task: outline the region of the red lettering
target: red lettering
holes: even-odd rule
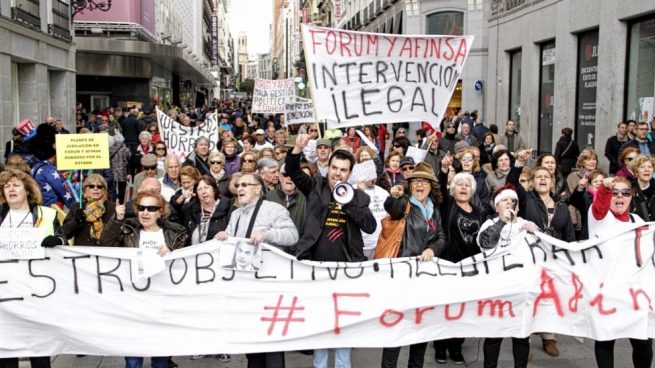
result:
[[[640,289],[635,290],[631,288],[629,290],[633,303],[633,307],[635,311],[640,309],[640,306],[638,302],[637,297],[641,295],[641,296],[645,297],[648,303],[649,310],[653,312],[653,308],[651,304],[651,300],[647,293],[644,290]]]
[[[387,55],[387,57],[390,57],[392,53],[394,46],[394,45],[398,38],[392,37],[383,36],[383,37],[390,45],[389,44],[389,49]]]
[[[339,320],[341,315],[360,316],[362,312],[356,311],[340,310],[338,306],[338,297],[368,298],[370,297],[370,293],[334,293],[332,294],[334,309],[335,317],[334,334],[340,334],[340,327]]]
[[[598,310],[601,315],[610,315],[615,313],[616,312],[616,308],[606,309],[604,308],[603,303],[603,299],[604,297],[601,291],[598,294],[590,303],[591,306],[598,306]],[[602,288],[604,284],[602,282],[599,288],[603,289]]]
[[[539,304],[542,299],[552,299],[553,302],[556,308],[557,314],[560,316],[565,316],[561,304],[560,297],[554,285],[554,279],[543,268],[541,275],[541,292],[535,300],[534,305],[533,312],[533,316],[536,316]],[[547,292],[545,286],[547,286],[548,291]]]
[[[313,53],[316,54],[316,47],[317,45],[321,45],[321,43],[316,40],[315,33],[325,33],[325,31],[321,30],[314,29],[308,28],[308,30],[310,33],[312,39],[312,43]]]
[[[371,45],[375,45],[375,56],[378,56],[379,48],[379,39],[377,35],[367,35],[367,41],[368,39],[367,48],[367,54],[371,56]]]
[[[460,303],[460,309],[459,314],[455,316],[451,316],[450,313],[450,306],[449,304],[445,306],[445,312],[444,310],[445,318],[448,321],[461,319],[464,313],[466,303]]]
[[[443,55],[444,59],[449,61],[453,59],[454,55],[454,51],[453,47],[450,42],[453,39],[451,38],[445,38],[445,40],[444,41],[447,48],[448,49],[444,51],[442,55]]]
[[[412,56],[412,39],[409,37],[405,37],[404,41],[398,56],[402,57],[405,52],[408,55],[404,55],[411,58]]]
[[[402,319],[403,319],[404,315],[402,312],[390,309],[386,309],[380,317],[379,320],[380,324],[381,324],[386,327],[392,327],[399,323]],[[390,316],[393,318],[391,321],[387,321],[385,317]]]
[[[425,42],[425,40],[421,38],[417,38],[415,41],[414,46],[414,57],[418,57],[420,49],[421,44]]]
[[[327,32],[326,39],[326,50],[329,55],[332,55],[335,51],[337,47],[337,39],[336,35],[334,31],[331,30]],[[333,46],[331,51],[330,49],[330,37],[332,37],[332,44]]]
[[[466,38],[462,38],[460,41],[459,47],[455,56],[454,57],[454,61],[455,63],[459,62],[461,66],[462,65],[463,65],[467,55],[467,48],[468,50]]]
[[[508,312],[511,317],[515,317],[513,310],[513,305],[511,301],[495,300],[482,300],[478,302],[478,308],[477,312],[478,316],[482,316],[484,314],[484,310],[485,306],[489,306],[489,315],[493,318],[497,313],[499,318],[504,318],[504,308],[507,304],[508,308]]]
[[[351,43],[351,37],[349,33],[341,32],[340,31],[339,36],[340,50],[341,56],[345,56],[344,49],[348,54],[348,56],[352,56],[350,50],[347,46]],[[347,40],[344,41],[344,37],[347,37]]]
[[[421,308],[415,308],[415,324],[419,324],[422,323],[422,318],[424,313],[431,310],[433,310],[436,308],[433,306],[429,307]]]
[[[574,287],[574,292],[573,296],[569,299],[568,304],[570,312],[577,312],[578,306],[578,302],[582,297],[583,284],[580,279],[578,275],[572,272],[572,283]]]

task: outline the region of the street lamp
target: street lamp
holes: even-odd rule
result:
[[[278,79],[279,66],[278,63],[277,58],[275,58],[273,59],[272,68],[272,79],[274,80]]]
[[[83,14],[85,10],[91,11],[95,10],[99,10],[105,12],[111,9],[112,4],[112,0],[73,0],[72,2],[73,12],[72,17],[74,18],[77,13]]]

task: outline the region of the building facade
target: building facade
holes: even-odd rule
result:
[[[257,78],[264,79],[268,79],[268,80],[272,79],[272,63],[270,53],[257,54]]]
[[[489,5],[489,44],[491,52],[488,65],[489,76],[486,118],[488,122],[496,122],[502,128],[509,118],[516,121],[528,146],[537,148],[540,152],[552,152],[562,128],[572,127],[580,149],[588,147],[596,149],[602,156],[607,138],[615,133],[617,122],[628,119],[651,121],[655,86],[655,2],[648,0],[574,0],[512,1],[492,1]]]
[[[71,40],[70,19],[71,10],[68,5],[60,1],[52,2],[28,0],[14,0],[12,1],[0,1],[0,141],[5,142],[12,138],[12,130],[21,120],[29,118],[36,124],[43,123],[48,116],[59,117],[67,128],[74,127],[75,113],[75,48]],[[4,144],[0,148],[4,152]]]

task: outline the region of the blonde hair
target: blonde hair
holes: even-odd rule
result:
[[[641,154],[637,156],[630,162],[629,166],[632,172],[636,174],[639,167],[643,164],[649,162],[655,169],[655,163],[654,163],[652,158],[648,156]]]
[[[0,205],[5,205],[7,202],[4,193],[4,186],[14,178],[22,182],[25,188],[27,195],[27,200],[30,207],[40,204],[42,201],[42,196],[38,185],[32,177],[23,171],[18,169],[10,168],[0,174],[0,186],[3,190],[0,190]]]

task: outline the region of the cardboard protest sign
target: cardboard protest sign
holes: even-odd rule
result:
[[[382,121],[390,123],[413,121],[429,121],[436,125],[441,121],[464,66],[473,42],[473,36],[391,35],[349,31],[303,25],[303,35],[305,56],[316,116],[320,120],[327,119],[329,128],[371,124]]]
[[[295,85],[292,78],[288,79],[272,80],[256,79],[253,95],[252,106],[252,113],[265,113],[272,114],[285,112],[286,104],[295,102],[296,97],[295,92]]]
[[[413,146],[409,146],[407,152],[406,156],[411,157],[414,159],[415,164],[417,164],[424,161],[426,156],[428,152],[427,150],[421,149]]]
[[[167,146],[169,153],[173,153],[177,155],[183,160],[194,150],[195,141],[200,137],[204,137],[208,139],[210,143],[209,151],[215,150],[218,139],[218,128],[217,124],[208,119],[201,125],[193,127],[187,127],[175,121],[157,108],[157,117],[161,138]]]
[[[235,254],[221,242],[212,241],[184,248],[163,257],[165,268],[145,280],[133,280],[129,274],[137,248],[61,247],[46,250],[46,259],[5,262],[0,269],[0,342],[0,358],[20,356],[50,356],[60,354],[77,354],[123,356],[160,356],[273,351],[290,351],[320,348],[401,346],[453,337],[525,337],[543,331],[602,340],[630,337],[641,339],[655,336],[655,314],[651,310],[655,295],[655,270],[653,236],[655,224],[628,224],[613,237],[569,244],[544,235],[517,237],[511,246],[489,250],[455,264],[439,259],[421,263],[417,257],[389,259],[353,263],[299,261],[276,248],[262,245],[260,270],[242,271],[223,267]]]
[[[0,228],[0,259],[39,259],[45,257],[45,251],[41,244],[44,237],[42,231],[35,231],[35,228]]]
[[[364,162],[354,165],[351,175],[348,180],[351,185],[355,185],[362,181],[375,180],[377,177],[376,166],[374,160],[369,160]]]
[[[300,98],[296,98],[294,102],[285,104],[285,122],[287,125],[303,123],[313,123],[317,121],[314,118],[313,103],[311,99]]]
[[[63,170],[105,169],[110,168],[109,157],[109,145],[108,147],[109,138],[108,134],[102,133],[96,134],[57,134],[55,137],[57,150],[56,154],[57,160],[57,170]]]

